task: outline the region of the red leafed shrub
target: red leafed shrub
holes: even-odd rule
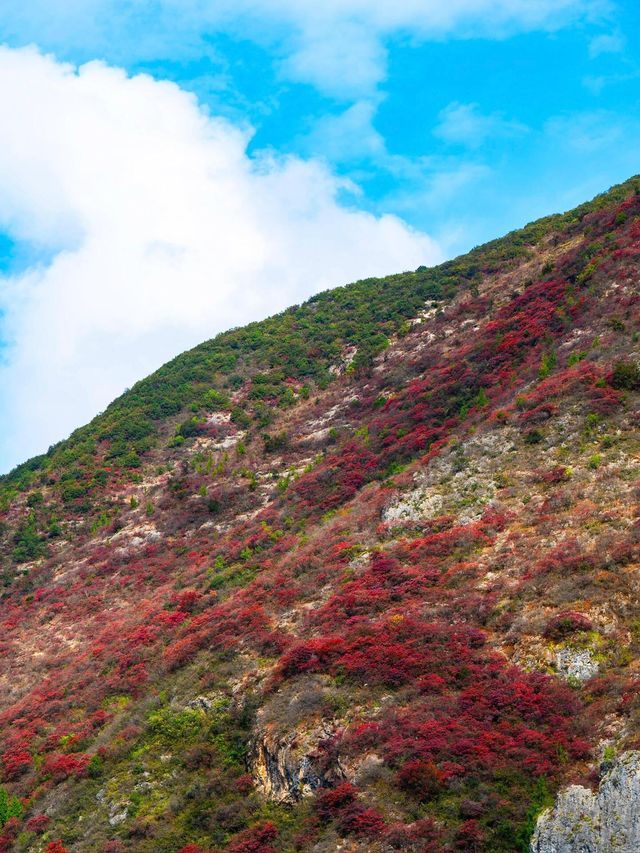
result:
[[[554,414],[557,412],[558,407],[549,403],[544,403],[520,414],[520,419],[523,423],[532,424],[539,424],[549,419]]]
[[[401,788],[414,796],[421,802],[426,802],[438,796],[443,790],[446,776],[433,762],[416,759],[405,763],[400,769],[397,774],[398,783]]]
[[[330,665],[336,658],[344,653],[345,649],[344,641],[338,637],[326,637],[328,638],[313,639],[295,646],[282,657],[280,663],[280,674],[285,678],[302,672],[321,670]]]
[[[353,497],[359,489],[375,475],[378,465],[377,456],[356,442],[350,442],[312,471],[300,477],[290,489],[291,493],[298,495],[304,505],[310,508],[325,511],[335,508]]]
[[[352,805],[357,800],[357,790],[352,784],[345,782],[332,789],[323,791],[317,796],[315,806],[316,810],[321,818],[329,820],[333,818],[338,812],[348,806]]]
[[[236,779],[234,783],[235,790],[240,794],[246,795],[252,791],[254,786],[252,774],[246,773]]]
[[[599,414],[606,415],[610,414],[620,407],[623,397],[621,393],[613,388],[607,386],[603,387],[596,386],[590,390],[591,406],[593,411]]]
[[[238,834],[225,849],[226,853],[277,853],[276,848],[270,843],[276,840],[278,833],[277,827],[271,822],[265,822],[265,823],[252,827]]]
[[[568,468],[564,466],[556,466],[544,471],[536,472],[534,475],[534,479],[538,482],[549,484],[556,484],[566,482],[570,479],[570,472]]]
[[[561,542],[538,561],[533,570],[536,575],[543,575],[555,572],[566,575],[582,570],[587,570],[593,567],[593,556],[584,552],[580,544],[576,539],[569,538]]]
[[[80,777],[86,774],[90,759],[89,755],[82,753],[70,753],[68,754],[55,754],[48,757],[43,766],[44,774],[52,779],[56,782],[60,782],[72,776],[76,777]]]
[[[323,821],[336,820],[341,831],[345,833],[371,837],[381,836],[386,828],[386,824],[381,814],[375,809],[366,807],[357,800],[358,790],[351,784],[345,782],[332,789],[321,792],[317,797],[315,807],[318,814]]]
[[[65,848],[61,840],[57,840],[49,843],[46,848],[46,853],[68,853],[67,848]]]
[[[198,604],[202,601],[203,597],[202,593],[194,589],[185,589],[171,596],[171,604],[176,607],[177,610],[181,611],[192,612],[197,609]]]
[[[534,780],[539,774],[552,778],[558,774],[557,753],[560,748],[575,759],[588,755],[588,744],[582,739],[577,716],[578,700],[570,689],[545,676],[506,668],[496,659],[487,659],[481,666],[470,661],[465,665],[467,686],[441,694],[436,701],[415,702],[405,708],[392,709],[379,720],[365,722],[347,731],[340,746],[344,754],[358,754],[373,750],[398,772],[398,778],[419,792],[421,779],[436,793],[437,776],[427,765],[435,764],[446,778],[474,777],[490,780],[497,774],[516,771]]]
[[[13,843],[19,834],[21,826],[21,822],[15,817],[11,817],[6,822],[2,828],[2,832],[0,835],[0,853],[8,853],[9,850],[13,849]]]
[[[343,832],[366,837],[373,838],[382,836],[386,827],[386,823],[382,815],[375,808],[366,808],[359,804],[355,804],[352,808],[346,810],[339,821],[339,827]]]
[[[557,614],[549,620],[544,631],[544,636],[549,639],[558,641],[580,631],[589,631],[593,629],[593,625],[590,619],[583,614],[572,611],[566,611]]]
[[[362,619],[354,620],[343,637],[328,637],[306,641],[291,648],[281,659],[277,678],[289,677],[302,672],[316,671],[347,674],[359,681],[393,687],[409,683],[419,684],[422,677],[433,674],[450,682],[455,681],[464,673],[467,678],[473,661],[490,660],[491,655],[484,652],[485,637],[480,630],[461,625],[452,626],[440,623],[430,623],[400,614],[374,622]]]
[[[480,824],[474,820],[466,820],[456,832],[454,843],[456,849],[465,853],[485,853],[485,833]]]
[[[448,530],[417,539],[412,542],[410,548],[411,559],[415,561],[422,560],[428,557],[443,557],[461,549],[465,550],[482,545],[490,544],[490,540],[484,531],[482,523],[475,523],[467,525],[456,526]]]
[[[207,853],[206,849],[199,845],[195,844],[188,844],[179,849],[178,853]]]
[[[26,825],[27,830],[36,834],[41,834],[45,832],[50,822],[50,818],[45,815],[36,815],[27,820]]]
[[[192,659],[203,645],[204,639],[204,633],[195,632],[170,644],[165,650],[163,655],[166,666],[170,671],[183,665]]]
[[[16,750],[10,750],[5,753],[2,758],[2,762],[4,770],[4,775],[7,780],[15,780],[30,768],[32,764],[32,757],[30,753],[25,750],[18,749]]]

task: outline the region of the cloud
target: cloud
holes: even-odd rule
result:
[[[298,139],[299,149],[308,153],[321,152],[331,163],[342,163],[357,160],[374,159],[379,166],[385,166],[389,157],[384,138],[375,128],[373,123],[378,106],[378,101],[363,100],[355,103],[337,115],[323,115],[315,121],[309,133]]]
[[[557,149],[562,148],[573,155],[580,154],[582,164],[586,162],[586,158],[595,154],[601,155],[615,150],[620,153],[620,163],[630,159],[632,164],[631,168],[637,168],[637,143],[640,139],[640,120],[633,116],[622,116],[610,110],[596,110],[555,117],[547,122],[545,127],[546,137]]]
[[[463,145],[470,148],[479,148],[489,139],[503,137],[513,137],[527,132],[528,128],[524,125],[516,121],[505,119],[500,113],[485,114],[481,112],[477,104],[453,102],[440,112],[438,124],[433,131],[435,136],[449,143]]]
[[[609,0],[415,0],[239,0],[109,0],[32,0],[5,10],[0,23],[0,36],[14,44],[32,40],[66,56],[90,58],[97,56],[122,64],[161,58],[183,59],[206,55],[211,52],[211,37],[221,32],[250,39],[268,48],[278,59],[282,75],[288,79],[310,84],[327,94],[349,100],[369,96],[386,75],[386,44],[389,39],[405,36],[417,42],[445,38],[503,38],[518,32],[538,30],[552,31],[574,21],[592,18],[609,7]]]
[[[601,34],[593,38],[589,45],[589,54],[590,58],[596,58],[604,54],[620,53],[624,51],[626,45],[626,41],[623,35],[618,33],[611,34]]]
[[[34,49],[0,49],[0,111],[11,119],[0,124],[0,229],[45,261],[0,280],[0,334],[9,344],[0,373],[0,466],[5,467],[43,449],[104,407],[116,394],[170,357],[225,328],[271,314],[322,289],[351,280],[435,262],[442,256],[436,243],[392,216],[376,217],[338,203],[337,197],[350,189],[317,161],[263,156],[254,160],[245,153],[251,131],[200,111],[194,97],[174,85],[93,62],[76,69],[43,56]]]

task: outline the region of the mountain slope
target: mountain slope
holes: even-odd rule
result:
[[[292,850],[527,850],[537,814],[563,784],[596,782],[598,762],[637,744],[638,562],[638,255],[640,251],[640,181],[634,179],[570,213],[542,220],[440,267],[346,286],[265,321],[220,336],[181,356],[129,391],[68,440],[0,479],[2,578],[0,686],[1,760],[8,806],[0,805],[4,849],[41,851],[59,838],[69,851]]]

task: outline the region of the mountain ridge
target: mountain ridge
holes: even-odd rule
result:
[[[538,814],[564,785],[597,783],[599,763],[638,744],[635,693],[640,614],[634,583],[640,562],[638,527],[638,256],[640,252],[640,182],[635,178],[571,212],[547,218],[442,265],[326,292],[271,319],[226,333],[171,361],[46,455],[26,463],[0,480],[0,551],[3,573],[0,678],[1,768],[7,797],[0,848],[18,851],[106,851],[247,851],[528,850]]]
[[[457,275],[456,264],[468,259],[472,267],[475,260],[491,263],[491,250],[507,246],[507,260],[513,260],[555,229],[578,222],[584,216],[600,207],[624,199],[640,181],[640,176],[633,176],[626,181],[596,196],[592,199],[562,214],[551,214],[512,231],[503,236],[476,247],[466,254],[431,268],[421,267],[413,274],[427,273],[433,270],[453,270]],[[261,328],[288,316],[300,308],[304,308],[358,286],[398,281],[411,273],[406,273],[377,278],[369,278],[316,294],[300,306],[292,306],[279,314],[261,321],[256,321],[246,326],[228,330],[176,356],[148,377],[137,382],[111,403],[104,412],[100,413],[85,426],[75,430],[70,437],[54,444],[47,453],[38,455],[17,465],[9,472],[0,476],[0,483],[16,477],[17,472],[28,470],[50,455],[52,451],[64,445],[97,421],[106,416],[142,388],[162,379],[169,368],[179,362],[187,361],[202,354],[216,342],[222,342],[240,332]],[[342,343],[348,345],[350,340]],[[464,278],[468,276],[466,269]]]

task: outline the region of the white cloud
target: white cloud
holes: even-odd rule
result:
[[[290,79],[311,84],[329,94],[348,99],[367,97],[386,75],[386,40],[406,36],[418,41],[448,37],[503,38],[517,32],[556,29],[574,21],[591,17],[609,8],[609,0],[415,0],[229,0],[103,0],[32,0],[3,10],[0,38],[33,40],[53,50],[73,49],[88,58],[100,56],[125,64],[135,59],[184,58],[206,54],[211,49],[206,37],[217,32],[227,32],[262,43],[280,56],[282,73]]]
[[[99,410],[122,389],[176,353],[228,327],[270,314],[325,288],[365,276],[396,271],[441,259],[436,243],[392,216],[375,217],[340,205],[335,195],[346,188],[322,164],[293,158],[252,160],[245,154],[249,131],[200,112],[194,98],[173,84],[157,82],[146,76],[127,77],[123,71],[94,62],[75,70],[35,51],[0,48],[0,111],[11,120],[0,123],[0,225],[16,239],[31,242],[50,253],[52,262],[0,281],[0,311],[5,311],[2,333],[10,342],[8,365],[0,369],[0,434],[3,438],[0,457],[3,467],[44,449]]]
[[[601,55],[605,54],[620,53],[624,51],[626,43],[624,36],[619,33],[601,34],[593,38],[589,45],[589,57],[596,58]]]
[[[597,110],[554,117],[547,122],[545,128],[547,138],[555,147],[564,149],[572,155],[579,154],[583,164],[587,156],[613,151],[620,151],[619,160],[621,164],[627,159],[631,160],[631,170],[637,169],[637,142],[640,138],[640,121],[634,116],[622,116],[610,110]]]
[[[373,158],[380,165],[385,165],[389,157],[383,136],[375,129],[373,122],[378,106],[378,101],[362,100],[353,104],[340,114],[322,116],[316,120],[310,132],[298,140],[300,149],[309,153],[320,152],[331,162],[338,163]]]
[[[528,128],[524,125],[516,121],[505,119],[500,113],[485,114],[481,112],[477,104],[453,102],[446,107],[439,115],[439,122],[434,131],[434,135],[447,142],[473,148],[481,147],[487,140],[493,138],[517,136],[527,132]]]

